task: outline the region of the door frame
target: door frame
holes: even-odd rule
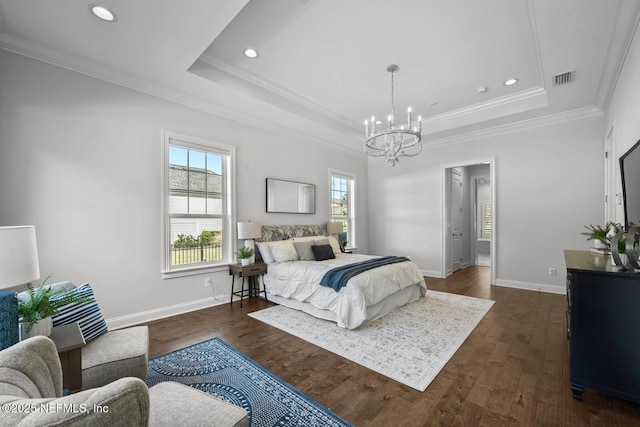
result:
[[[447,260],[448,240],[447,217],[449,206],[449,202],[447,192],[447,170],[459,167],[473,166],[479,164],[490,164],[490,169],[489,173],[491,184],[491,202],[492,206],[491,213],[491,219],[492,223],[490,249],[491,268],[491,284],[496,284],[497,260],[497,252],[498,248],[497,241],[497,229],[496,178],[496,157],[489,157],[484,158],[445,164],[441,164],[441,204],[442,208],[441,217],[441,278],[447,277]]]

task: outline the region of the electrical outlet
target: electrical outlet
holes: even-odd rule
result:
[[[212,283],[211,278],[206,278],[205,281],[205,285],[203,286],[208,287],[212,287]]]
[[[548,269],[548,275],[551,276],[556,276],[556,269],[552,267]]]

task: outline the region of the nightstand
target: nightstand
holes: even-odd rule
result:
[[[63,376],[63,389],[68,389],[70,392],[79,391],[82,387],[81,347],[86,344],[78,323],[71,323],[73,324],[62,325],[54,327],[49,338],[55,343],[59,356],[62,368]]]
[[[266,287],[263,280],[262,289],[261,291],[260,288],[259,277],[266,273],[268,268],[266,263],[256,263],[247,265],[235,264],[229,266],[229,274],[233,276],[231,294],[231,302],[233,302],[233,296],[235,295],[240,297],[240,304],[241,308],[244,297],[255,297],[262,293],[264,295],[264,299],[268,301],[266,293]],[[234,291],[235,280],[236,276],[242,279],[241,291]],[[245,289],[245,278],[249,279],[248,289]]]

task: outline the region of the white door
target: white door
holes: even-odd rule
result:
[[[452,169],[451,178],[451,246],[450,244],[451,252],[452,272],[458,271],[461,267],[462,257],[462,199],[463,195],[462,188],[462,178],[460,173]]]

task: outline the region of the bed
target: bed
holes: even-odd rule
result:
[[[356,275],[346,281],[346,285],[338,290],[319,284],[326,273],[343,266],[382,260],[378,256],[342,253],[336,239],[331,236],[325,236],[324,226],[263,226],[262,238],[257,242],[258,258],[269,264],[268,271],[263,278],[268,298],[272,302],[305,312],[317,317],[336,322],[338,326],[349,329],[354,329],[367,322],[378,318],[426,294],[426,286],[423,275],[415,264],[409,260],[396,260],[392,263],[379,266]],[[319,254],[309,252],[310,248],[318,250]]]

